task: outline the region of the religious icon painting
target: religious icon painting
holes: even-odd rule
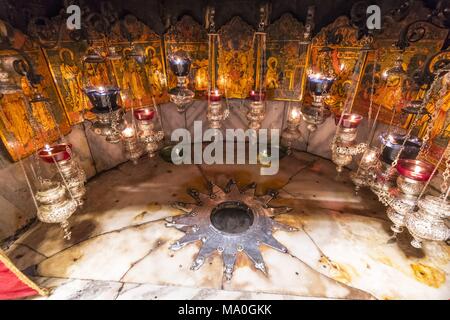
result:
[[[137,108],[153,104],[153,97],[156,103],[168,102],[163,50],[161,38],[147,26],[138,20],[133,16],[127,15],[124,19],[116,22],[112,29],[112,35],[109,45],[114,54],[118,55],[118,59],[110,59],[112,64],[117,83],[121,90],[121,97],[123,106],[127,109],[132,107]]]
[[[286,14],[267,27],[266,64],[266,71],[264,79],[267,93],[269,99],[280,100],[301,101],[303,97],[303,89],[305,86],[307,58],[309,55],[309,42],[304,39],[305,29],[302,23],[297,20],[290,14]]]
[[[375,36],[373,46],[374,50],[369,53],[362,75],[361,83],[355,100],[354,111],[363,114],[367,114],[369,109],[376,110],[380,107],[379,121],[387,124],[391,123],[405,128],[410,126],[413,116],[403,113],[402,109],[409,101],[422,99],[425,92],[424,88],[414,87],[414,74],[421,71],[433,55],[440,51],[447,36],[448,30],[424,22],[430,13],[429,9],[424,7],[420,2],[415,2],[406,15],[399,18],[390,15],[385,17],[385,26],[382,33]],[[405,36],[412,41],[402,50],[396,46],[401,38],[401,33],[406,31],[405,27],[410,29]],[[396,63],[401,63],[401,67],[405,75],[389,75],[388,69],[394,67]],[[424,126],[428,118],[427,116],[418,123]],[[430,111],[434,106],[430,105],[426,107]],[[417,34],[421,34],[419,38],[413,39]]]
[[[351,82],[356,81],[356,86],[359,86],[361,70],[354,70],[358,65],[362,65],[367,54],[361,50],[364,44],[364,40],[358,37],[358,30],[352,26],[348,18],[344,16],[338,18],[331,24],[322,29],[313,39],[312,44],[309,68],[308,72],[320,73],[334,77],[335,81],[331,89],[330,95],[325,102],[333,111],[339,113],[343,107],[348,97],[350,87],[355,84]]]
[[[164,36],[166,59],[166,65],[168,65],[168,57],[173,54],[180,52],[187,54],[191,61],[191,68],[188,80],[188,87],[195,92],[197,96],[202,96],[208,88],[208,37],[205,29],[190,16],[183,16],[180,20],[170,27]],[[167,70],[167,88],[174,88],[177,84],[177,80],[175,75],[169,70]]]
[[[254,29],[239,17],[235,17],[219,29],[218,72],[218,88],[229,98],[244,98],[248,97],[249,93],[254,87],[255,63],[255,33]]]
[[[34,72],[42,76],[43,78],[42,82],[35,86],[34,90],[25,76],[19,74],[15,70],[19,69],[26,72],[27,65],[22,56],[13,51],[1,51],[0,56],[4,70],[9,74],[10,79],[16,83],[21,90],[17,93],[5,94],[0,97],[0,135],[3,143],[11,158],[15,161],[30,155],[38,149],[42,148],[45,143],[50,143],[59,139],[60,135],[69,133],[71,129],[65,112],[61,104],[44,56],[39,47],[32,47],[30,43],[24,49],[25,53],[34,67]],[[30,103],[36,91],[49,100],[49,103],[39,102]]]

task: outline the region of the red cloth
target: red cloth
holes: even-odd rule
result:
[[[46,293],[38,287],[14,266],[10,260],[0,250],[0,300],[22,298],[36,295],[41,294],[41,295]]]

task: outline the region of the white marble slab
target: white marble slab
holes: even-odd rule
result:
[[[10,252],[23,269],[37,264],[37,275],[74,280],[58,296],[77,299],[76,293],[86,286],[87,296],[93,298],[97,281],[102,283],[98,296],[105,299],[164,298],[201,299],[210,297],[239,298],[262,295],[282,297],[357,299],[448,299],[450,295],[449,267],[450,257],[448,246],[433,243],[418,251],[410,247],[408,235],[402,235],[397,243],[388,242],[391,235],[383,208],[367,190],[355,196],[347,171],[337,180],[334,166],[331,162],[305,153],[296,153],[282,160],[280,172],[274,176],[259,176],[259,166],[174,166],[160,160],[142,161],[136,166],[126,163],[95,178],[89,183],[88,200],[84,209],[73,218],[73,240],[65,243],[57,226],[40,225],[20,238]],[[297,232],[275,232],[275,237],[288,248],[290,254],[284,254],[262,246],[262,253],[268,270],[267,276],[256,270],[245,256],[238,257],[233,279],[228,282],[223,280],[221,256],[216,252],[197,272],[189,269],[199,247],[195,242],[174,253],[168,246],[184,234],[166,226],[162,218],[181,213],[168,206],[173,200],[192,201],[184,191],[190,186],[205,192],[207,179],[223,186],[231,177],[241,186],[251,182],[258,182],[257,194],[262,194],[270,188],[281,188],[280,196],[270,204],[291,206],[292,212],[275,217],[280,221],[298,228]],[[64,286],[62,282],[54,285],[58,288]]]

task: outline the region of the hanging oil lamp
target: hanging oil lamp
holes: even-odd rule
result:
[[[281,141],[284,146],[287,147],[287,153],[288,155],[292,153],[292,145],[294,141],[298,140],[301,136],[300,132],[298,128],[301,120],[301,112],[297,106],[294,105],[289,108],[287,120],[287,126],[283,131],[281,135]]]
[[[408,230],[414,238],[411,242],[411,245],[416,248],[421,248],[423,240],[436,241],[447,241],[450,237],[450,231],[445,222],[450,216],[450,202],[440,197],[428,195],[418,201],[419,210],[412,212],[405,217],[405,224]]]
[[[318,126],[324,123],[327,118],[331,115],[331,111],[324,101],[328,96],[330,90],[333,84],[335,79],[332,77],[323,75],[322,73],[310,73],[308,76],[308,89],[313,99],[312,104],[303,104],[302,109],[302,116],[304,121],[308,124],[307,129],[311,132],[316,131]]]
[[[83,89],[86,95],[87,95],[93,107],[90,111],[96,115],[96,119],[93,124],[92,129],[97,134],[106,137],[106,141],[110,143],[115,144],[120,142],[120,130],[124,127],[123,110],[117,103],[117,97],[120,90],[118,87],[112,86],[90,86]]]
[[[441,155],[439,160],[436,165],[433,174],[445,158],[445,168],[442,174],[442,182],[440,188],[441,193],[440,196],[432,195],[427,195],[421,198],[425,191],[431,180],[432,176],[431,174],[427,183],[421,191],[417,205],[419,209],[408,214],[405,218],[405,225],[414,239],[410,242],[412,246],[418,248],[422,247],[422,242],[426,240],[431,241],[447,241],[450,237],[450,229],[446,223],[450,215],[450,203],[448,198],[450,193],[449,181],[450,179],[450,144],[448,144],[445,150]]]
[[[156,113],[154,109],[150,107],[144,107],[146,108],[141,108],[134,111],[134,116],[137,121],[138,133],[138,137],[140,141],[144,144],[145,150],[150,158],[154,157],[159,148],[159,143],[163,140],[164,136],[164,131],[154,131],[154,125],[152,121],[154,118]]]
[[[118,96],[120,89],[109,80],[113,78],[106,59],[94,48],[89,48],[83,59],[82,69],[84,85],[83,91],[87,95],[92,106],[91,112],[96,116],[91,129],[97,134],[106,137],[106,141],[113,144],[121,142],[120,131],[124,128],[123,111],[117,102]]]
[[[388,202],[389,207],[387,211],[387,216],[392,222],[391,230],[396,234],[401,233],[405,224],[405,217],[416,209],[418,197],[426,182],[431,176],[433,172],[434,166],[422,160],[399,159],[396,168],[398,172],[397,183],[397,187],[392,189],[390,192],[392,199]]]
[[[136,165],[138,163],[138,159],[140,158],[143,153],[143,151],[139,142],[137,138],[136,131],[133,125],[128,125],[122,130],[121,134],[124,147],[125,154],[128,160],[132,161],[132,163]]]
[[[39,158],[46,163],[54,165],[61,176],[70,193],[74,200],[76,200],[78,206],[82,206],[84,202],[83,198],[86,193],[85,182],[86,184],[86,175],[84,171],[80,166],[73,158],[72,144],[62,143],[61,144],[47,145],[42,149],[38,153]]]
[[[417,156],[422,145],[422,140],[419,138],[411,135],[407,136],[407,134],[383,132],[379,137],[382,147],[381,156],[380,154],[381,165],[377,174],[377,178],[372,186],[372,190],[376,193],[382,190],[387,191],[391,188],[395,187],[398,172],[392,168],[392,165],[396,159],[415,159]]]
[[[68,220],[77,208],[77,202],[69,197],[67,194],[67,189],[58,182],[44,181],[35,196],[38,206],[37,216],[39,220],[45,223],[56,223],[60,224],[64,232],[64,238],[69,241],[71,237],[71,233]]]
[[[208,96],[208,109],[207,116],[209,123],[210,128],[215,129],[220,129],[222,125],[222,121],[228,117],[229,113],[228,109],[224,109],[222,103],[221,99],[221,95],[217,89],[210,92]]]
[[[351,172],[350,177],[355,186],[355,192],[357,193],[362,187],[366,187],[371,185],[376,177],[376,173],[378,172],[380,167],[379,152],[379,148],[375,147],[368,147],[364,152],[360,161],[358,168],[355,172]]]
[[[170,101],[174,103],[177,107],[178,112],[183,113],[186,109],[187,105],[191,103],[195,95],[195,93],[187,87],[187,77],[189,76],[191,65],[191,61],[189,57],[183,52],[179,52],[170,55],[168,59],[170,69],[177,79],[177,86],[169,90]]]
[[[357,114],[343,114],[335,118],[338,127],[336,135],[332,144],[332,161],[337,165],[336,169],[339,173],[342,172],[344,166],[349,165],[352,161],[354,156],[364,152],[367,147],[366,143],[355,144],[355,140],[357,136],[357,129],[363,117]]]
[[[249,110],[247,114],[247,118],[249,121],[249,128],[255,130],[260,129],[262,121],[265,117],[265,91],[256,91],[252,90],[249,95],[250,99]]]

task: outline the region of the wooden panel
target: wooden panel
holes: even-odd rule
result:
[[[40,103],[30,105],[31,113],[42,132],[36,132],[33,135],[33,129],[30,123],[30,112],[27,111],[27,104],[22,96],[31,97],[31,89],[25,77],[18,75],[13,69],[9,70],[10,75],[23,90],[23,95],[20,93],[5,95],[0,99],[0,133],[2,141],[11,157],[14,161],[32,154],[35,150],[43,147],[45,143],[51,143],[59,139],[58,124],[62,134],[66,134],[70,132],[70,128],[68,120],[61,104],[49,70],[42,52],[40,49],[35,47],[26,51],[38,73],[43,76],[43,81],[38,87],[39,91],[51,100],[51,110],[52,114]],[[18,54],[12,51],[0,51],[0,59],[4,62],[23,59]],[[56,121],[52,118],[53,113]]]
[[[168,65],[168,56],[178,51],[183,51],[188,54],[192,61],[191,70],[189,77],[189,82],[188,86],[199,95],[203,94],[207,90],[208,84],[208,40],[206,30],[191,17],[189,16],[184,16],[177,23],[169,28],[168,32],[164,35],[166,54],[166,65]],[[167,69],[168,88],[172,88],[176,86],[176,78],[168,68]]]
[[[110,45],[115,47],[117,53],[121,55],[123,59],[111,61],[118,85],[121,89],[122,105],[127,108],[152,104],[152,95],[157,103],[168,102],[164,61],[164,53],[161,38],[147,26],[138,20],[133,16],[126,16],[123,20],[116,22],[112,29],[112,33]],[[127,53],[131,52],[130,39],[137,53],[144,55],[146,61],[142,64],[137,62],[133,59],[127,57]]]
[[[316,72],[326,73],[330,71],[336,75],[336,79],[329,95],[325,102],[336,112],[342,107],[347,98],[347,90],[350,86],[356,63],[361,56],[361,49],[363,45],[363,41],[357,37],[358,31],[350,23],[349,19],[344,16],[338,18],[331,24],[324,28],[313,38],[311,52],[311,58],[310,69]],[[333,49],[328,53],[321,51],[326,47]]]
[[[420,23],[415,26],[424,30],[424,37],[419,41],[411,43],[402,54],[395,44],[399,39],[401,30],[409,24],[420,19],[425,19],[430,13],[429,9],[423,7],[422,3],[416,2],[407,15],[400,21],[394,20],[394,18],[389,16],[385,17],[384,28],[383,32],[375,37],[374,43],[374,47],[378,52],[378,56],[375,60],[374,52],[369,54],[363,73],[362,83],[357,94],[355,105],[355,111],[367,116],[370,103],[370,94],[373,71],[375,67],[375,92],[373,96],[373,106],[376,108],[381,105],[379,120],[384,123],[390,123],[395,109],[396,113],[394,117],[393,123],[398,126],[404,127],[409,124],[409,119],[399,112],[404,105],[402,98],[413,99],[421,98],[425,92],[419,92],[418,88],[413,88],[411,79],[405,82],[397,81],[383,81],[383,73],[394,65],[395,60],[400,56],[403,60],[403,68],[407,73],[408,77],[412,77],[414,73],[423,68],[426,60],[439,51],[442,46],[447,34],[447,30],[435,27],[425,23]]]
[[[255,62],[254,51],[254,29],[239,17],[235,17],[225,25],[221,27],[218,33],[220,38],[219,44],[218,61],[218,88],[229,98],[246,98],[253,88],[254,80],[254,66]]]
[[[286,14],[269,26],[267,30],[267,43],[265,85],[269,99],[280,100],[301,101],[303,91],[307,60],[309,44],[304,41],[304,37],[305,29],[302,23],[297,20],[289,14]]]

